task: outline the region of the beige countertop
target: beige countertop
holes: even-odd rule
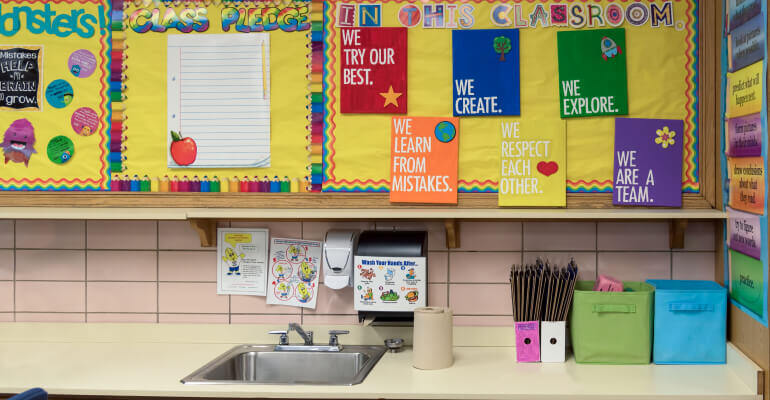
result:
[[[179,380],[240,342],[226,343],[250,330],[261,331],[268,327],[235,327],[228,330],[228,325],[199,329],[192,325],[159,328],[153,325],[87,324],[0,324],[0,393],[17,393],[32,387],[42,387],[52,394],[85,395],[286,398],[531,399],[564,399],[631,398],[756,399],[757,367],[732,346],[728,346],[728,365],[676,366],[648,365],[629,366],[577,365],[571,360],[563,364],[516,364],[513,346],[459,346],[454,348],[455,364],[451,368],[434,371],[420,371],[411,367],[411,349],[396,354],[386,353],[361,385],[349,386],[211,385],[183,385]],[[222,337],[204,343],[202,336],[223,332]],[[352,337],[371,338],[372,332],[363,331]],[[483,328],[476,328],[480,337],[488,335]],[[493,331],[488,338],[500,334]]]

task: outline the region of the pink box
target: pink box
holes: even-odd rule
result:
[[[607,276],[600,274],[593,288],[593,291],[610,292],[621,292],[624,290],[622,282],[614,278]]]
[[[530,321],[526,322],[515,322],[516,348],[516,352],[517,362],[540,362],[540,356],[539,321]]]

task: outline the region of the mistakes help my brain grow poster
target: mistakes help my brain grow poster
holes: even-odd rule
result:
[[[0,149],[2,156],[0,166],[0,190],[106,190],[110,184],[107,159],[109,135],[108,130],[110,102],[108,96],[110,33],[108,25],[110,6],[106,0],[84,0],[76,2],[60,0],[48,1],[2,1],[2,23],[0,29],[3,39],[0,45]]]
[[[463,192],[495,192],[499,190],[500,170],[500,124],[514,116],[519,116],[522,123],[536,123],[543,118],[565,121],[566,157],[564,168],[567,191],[572,192],[611,192],[613,179],[614,114],[561,119],[558,33],[587,32],[602,29],[609,30],[617,52],[602,43],[603,34],[588,44],[582,57],[589,57],[599,65],[625,65],[627,109],[621,111],[626,117],[676,119],[684,121],[684,130],[679,134],[684,146],[681,189],[690,192],[698,192],[697,93],[697,4],[696,0],[623,2],[604,0],[586,2],[579,0],[516,2],[473,0],[459,2],[377,1],[324,0],[324,50],[323,88],[324,92],[323,191],[389,191],[391,186],[389,153],[392,114],[346,114],[341,107],[345,76],[342,69],[344,45],[342,31],[352,29],[402,28],[407,30],[406,78],[408,85],[408,116],[460,117],[458,131],[463,133],[458,152],[458,191]],[[584,80],[574,97],[613,96],[613,109],[622,105],[622,84],[612,85],[609,90],[590,94],[587,78],[574,77],[568,80]],[[505,35],[489,33],[489,37],[477,39],[468,37],[481,30],[504,31]],[[471,59],[467,69],[456,59]],[[517,57],[519,69],[518,80],[514,66]],[[507,106],[516,104],[516,93],[520,110]],[[515,35],[518,31],[518,49]]]

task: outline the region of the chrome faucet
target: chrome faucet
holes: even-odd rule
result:
[[[338,335],[349,334],[348,330],[329,330],[330,337],[328,345],[315,345],[313,342],[313,331],[305,331],[298,323],[290,323],[287,330],[283,331],[269,331],[270,334],[280,335],[280,339],[279,344],[275,346],[275,351],[304,351],[327,352],[338,352],[342,351],[343,347],[339,342]],[[296,331],[303,339],[304,345],[291,345],[288,340],[288,333],[293,330]]]
[[[303,330],[299,324],[295,323],[289,323],[288,329],[289,333],[292,330],[296,331],[300,335],[304,341],[304,346],[313,346],[313,331],[307,331]]]

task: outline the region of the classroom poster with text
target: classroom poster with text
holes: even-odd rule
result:
[[[558,49],[560,109],[562,118],[584,117],[628,114],[628,98],[626,56],[627,50],[624,29],[596,29],[598,30],[562,31],[557,33]]]
[[[459,118],[408,117],[393,117],[391,129],[391,179],[390,202],[425,203],[457,203],[457,190]]]
[[[613,205],[628,205],[656,207],[682,207],[682,191],[681,187],[682,177],[683,141],[682,133],[685,123],[681,120],[616,118],[615,125],[614,178]]]
[[[503,121],[500,126],[501,143],[500,164],[500,174],[498,192],[498,206],[543,206],[562,207],[566,206],[566,139],[565,122],[554,118],[556,122],[548,122],[543,119],[536,119]]]

